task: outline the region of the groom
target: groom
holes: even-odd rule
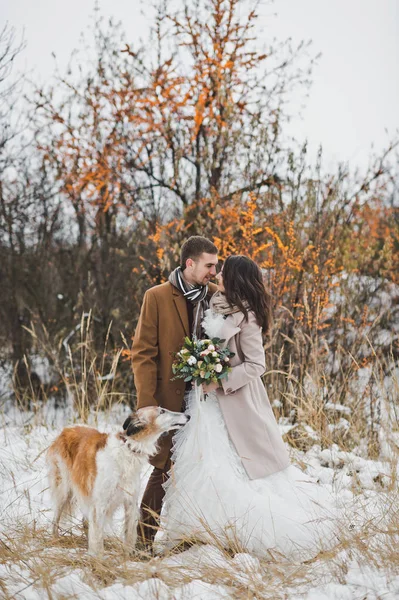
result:
[[[216,275],[216,267],[218,260],[216,247],[209,239],[199,236],[192,236],[182,245],[179,266],[170,274],[168,282],[151,288],[145,293],[139,319],[133,340],[132,361],[137,398],[137,410],[150,406],[157,405],[173,411],[184,411],[184,396],[186,389],[190,389],[190,384],[185,384],[183,380],[171,381],[172,373],[173,354],[182,347],[185,336],[201,338],[201,321],[210,299],[218,287],[209,281]],[[171,465],[171,449],[173,432],[160,439],[159,452],[151,461],[154,468],[147,485],[141,504],[141,522],[139,526],[139,535],[146,546],[151,544],[156,532],[164,494],[162,485],[168,478],[167,473]]]

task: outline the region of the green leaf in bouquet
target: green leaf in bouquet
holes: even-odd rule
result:
[[[209,371],[207,373],[206,371],[205,378],[207,380],[210,378],[211,374]]]
[[[184,382],[188,382],[192,380],[194,378],[191,376],[191,375],[184,378]]]

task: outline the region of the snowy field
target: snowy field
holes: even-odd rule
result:
[[[121,515],[117,515],[106,542],[106,552],[103,561],[88,557],[86,550],[87,541],[79,519],[65,526],[59,539],[53,539],[51,532],[52,511],[46,476],[45,450],[64,425],[72,422],[72,416],[65,411],[52,409],[50,404],[36,414],[9,410],[3,413],[0,434],[0,474],[1,480],[0,513],[1,540],[0,547],[0,597],[33,600],[45,598],[65,600],[70,599],[188,600],[284,598],[315,600],[377,599],[392,600],[399,598],[399,547],[397,478],[398,474],[397,460],[372,461],[361,458],[361,453],[339,451],[337,446],[322,450],[317,443],[305,453],[297,451],[291,455],[293,460],[314,479],[331,490],[343,508],[343,515],[338,525],[340,544],[329,552],[307,563],[292,563],[275,554],[261,560],[244,552],[233,552],[211,545],[195,545],[188,549],[155,557],[140,553],[132,557],[125,555],[120,535]],[[110,412],[97,415],[98,428],[105,431],[117,429],[128,411],[117,408]],[[148,471],[142,475],[144,487]]]

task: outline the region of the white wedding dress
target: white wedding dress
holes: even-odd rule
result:
[[[161,534],[158,538],[162,547],[171,547],[181,540],[194,538],[207,543],[218,543],[236,550],[246,550],[260,556],[282,555],[289,559],[305,560],[314,556],[323,548],[330,547],[335,542],[334,525],[336,517],[334,504],[327,490],[314,482],[299,469],[292,465],[281,471],[260,479],[250,480],[228,435],[216,394],[211,394],[204,400],[201,388],[196,388],[187,397],[187,410],[191,418],[187,425],[174,436],[173,465],[169,479],[164,485],[166,492],[161,520]],[[203,323],[206,332],[209,337],[223,337],[223,317],[215,315],[208,310]]]

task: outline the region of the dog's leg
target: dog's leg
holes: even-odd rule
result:
[[[56,459],[52,459],[50,463],[50,468],[49,479],[52,497],[54,505],[53,532],[54,536],[58,537],[59,533],[59,523],[64,511],[70,504],[72,497],[72,492],[67,475],[63,471],[62,467]]]
[[[129,552],[133,552],[136,546],[138,521],[139,513],[139,508],[136,501],[130,497],[124,500],[125,522],[125,543]]]
[[[56,505],[54,518],[53,523],[53,535],[58,538],[59,535],[59,526],[60,520],[64,512],[67,508],[71,506],[72,493],[68,493],[65,499],[61,502]]]
[[[88,544],[88,549],[91,556],[101,557],[103,553],[104,545],[103,541],[104,539],[104,534],[105,516],[102,510],[95,505],[91,507],[89,515]]]
[[[85,517],[83,517],[82,522],[82,527],[84,532],[86,536],[87,537],[88,537],[88,533],[89,523],[87,518]]]

